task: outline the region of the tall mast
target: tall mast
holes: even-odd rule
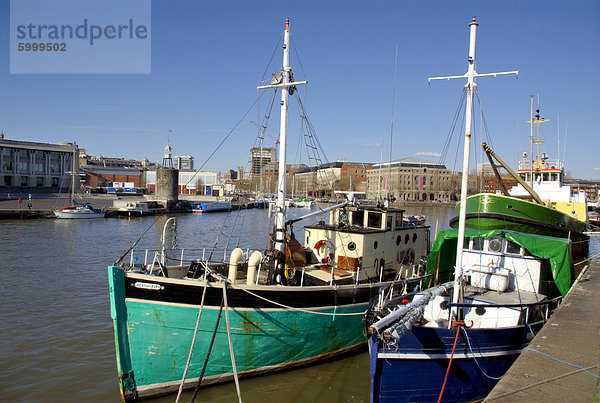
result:
[[[290,37],[289,24],[289,19],[286,19],[283,48],[283,66],[280,73],[272,76],[270,85],[257,87],[258,89],[277,88],[281,88],[281,93],[280,142],[278,173],[278,183],[277,198],[275,220],[275,249],[283,254],[285,250],[285,223],[286,209],[285,205],[286,187],[286,153],[287,133],[288,111],[288,101],[290,93],[290,87],[302,84],[306,84],[306,81],[296,82],[291,82],[292,77],[289,62],[289,41]],[[278,264],[283,264],[283,258]]]
[[[530,176],[530,187],[534,188],[533,187],[533,146],[534,142],[533,131],[533,105],[534,99],[533,101],[533,96],[534,95],[530,96],[530,110],[531,108],[530,116],[531,114],[530,123]]]
[[[458,303],[460,300],[460,278],[462,274],[462,252],[464,244],[464,238],[466,215],[466,206],[469,166],[470,141],[472,126],[472,115],[473,93],[476,89],[475,77],[492,76],[511,74],[519,75],[517,71],[478,74],[475,69],[475,55],[476,31],[478,24],[474,16],[470,25],[470,39],[468,63],[468,71],[464,75],[458,76],[434,77],[427,79],[430,80],[460,78],[467,78],[467,83],[464,88],[467,93],[467,98],[465,118],[465,134],[463,164],[461,190],[459,222],[455,268],[453,303]],[[453,307],[451,317],[457,319],[457,308]],[[449,326],[452,324],[450,320]]]
[[[72,203],[75,197],[75,192],[76,188],[75,187],[76,167],[76,147],[77,147],[75,142],[73,142],[73,148],[72,169],[72,174],[71,195],[71,199],[72,199],[71,203]]]
[[[392,184],[392,149],[393,149],[392,145],[393,137],[394,117],[395,95],[397,72],[398,45],[396,45],[395,57],[394,80],[394,85],[393,89],[391,118],[390,137],[390,143],[389,166],[387,182],[387,190],[386,188],[387,198],[393,198],[392,192],[393,192],[391,184]]]
[[[533,134],[532,137],[532,148],[535,143],[537,148],[537,153],[533,168],[538,171],[543,167],[542,162],[540,156],[540,144],[544,142],[544,140],[540,140],[540,123],[549,122],[549,120],[542,118],[540,120],[540,108],[538,102],[538,106],[536,110],[535,121],[533,118],[529,123],[537,125],[537,140],[533,140]],[[532,175],[532,187],[533,185],[533,173]]]

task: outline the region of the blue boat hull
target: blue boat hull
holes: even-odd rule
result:
[[[444,381],[457,329],[415,327],[410,333],[400,339],[397,345],[385,346],[375,333],[369,339],[371,382],[371,402],[416,402],[437,401]],[[470,349],[463,329],[459,337],[442,399],[445,402],[462,402],[482,399],[487,395],[516,359],[531,337],[528,329],[522,326],[508,328],[486,329],[466,329],[471,345]]]

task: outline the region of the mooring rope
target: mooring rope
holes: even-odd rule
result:
[[[231,330],[229,318],[227,296],[227,284],[225,281],[223,284],[223,298],[225,306],[225,314],[229,347],[235,384],[238,397],[238,401],[241,403],[242,401],[240,388],[235,359],[231,335]]]
[[[207,353],[200,375],[193,394],[191,400],[192,403],[195,401],[198,392],[204,375],[214,342],[221,316],[222,311],[224,306],[224,300],[222,299],[219,311],[211,339]]]
[[[579,369],[580,370],[585,372],[593,377],[600,379],[600,376],[594,374],[582,367],[559,359],[550,355],[537,350],[530,347],[527,347],[524,349],[532,351],[552,359],[565,364]]]
[[[313,311],[301,308],[293,307],[276,302],[256,294],[246,289],[240,288],[243,291],[255,297],[270,303],[281,307],[287,309],[308,313],[327,316],[353,316],[364,315],[366,312],[366,310],[361,312],[351,313],[330,313]]]
[[[483,375],[493,380],[498,380],[502,379],[503,376],[497,377],[491,376],[486,373],[482,368],[479,363],[474,353],[465,327],[460,328],[464,331],[465,337],[470,351],[472,355],[477,367]],[[531,326],[530,329],[531,331]]]
[[[194,332],[191,344],[190,349],[185,368],[183,374],[181,382],[176,399],[176,403],[178,403],[183,389],[183,387],[193,352],[196,338],[203,309],[206,291],[209,286],[205,286],[202,295],[201,299],[201,303],[198,314]]]
[[[443,384],[438,398],[437,403],[440,403],[442,399],[444,392],[447,380],[450,370],[455,352],[456,347],[459,334],[460,334],[461,324],[459,323],[457,328],[454,342],[453,347],[448,365]]]
[[[585,368],[579,369],[566,373],[553,377],[536,382],[514,390],[509,391],[505,393],[499,395],[486,397],[486,401],[497,400],[526,390],[540,385],[546,383],[554,381],[584,371],[596,368],[600,365],[600,363]]]

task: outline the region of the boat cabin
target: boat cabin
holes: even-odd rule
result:
[[[463,254],[463,264],[467,269],[470,276],[470,284],[476,287],[501,292],[519,290],[547,295],[547,286],[548,274],[546,270],[542,273],[540,260],[535,258],[523,247],[511,241],[497,236],[487,239],[475,237],[465,239]]]
[[[561,161],[545,159],[537,164],[535,162],[532,171],[526,161],[520,161],[517,173],[540,197],[547,205],[582,221],[586,221],[587,217],[587,196],[585,191],[572,189],[571,186],[564,183],[564,167]],[[521,184],[517,184],[509,190],[510,196],[521,198],[530,198],[529,194]]]
[[[329,214],[329,223],[321,222],[305,227],[304,249],[312,251],[319,261],[324,249],[333,249],[326,251],[337,268],[355,273],[359,271],[358,277],[360,281],[378,277],[385,278],[388,273],[394,277],[398,270],[403,270],[402,277],[410,277],[413,273],[413,269],[429,251],[429,226],[407,223],[403,219],[404,210],[392,208],[384,208],[373,206],[349,206],[342,209],[333,210]]]

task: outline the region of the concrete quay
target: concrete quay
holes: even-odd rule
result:
[[[596,259],[580,277],[563,301],[561,305],[484,401],[489,402],[512,402],[516,401],[539,402],[558,401],[569,402],[598,402],[600,394],[600,380],[580,369],[555,360],[558,359],[584,368],[593,374],[600,376],[600,259]],[[543,353],[555,358],[551,358],[539,353]]]

